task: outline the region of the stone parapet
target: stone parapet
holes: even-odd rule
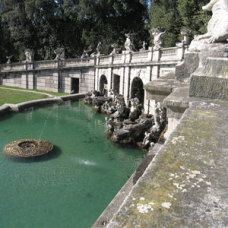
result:
[[[202,101],[193,103],[190,108],[186,111],[177,128],[157,154],[141,178],[133,188],[126,200],[122,204],[121,208],[106,227],[110,228],[135,227],[151,228],[152,227],[227,227],[228,214],[227,216],[228,204],[227,190],[228,186],[227,177],[228,167],[227,156],[228,140],[227,142],[228,126],[227,121],[228,115],[227,111],[228,107],[228,103],[221,101]]]

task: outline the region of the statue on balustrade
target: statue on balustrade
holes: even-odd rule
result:
[[[208,11],[212,11],[212,16],[210,20],[209,21],[207,28],[207,33],[196,37],[195,40],[203,40],[207,39],[207,42],[210,43],[223,42],[227,42],[228,36],[228,0],[210,0],[210,2],[206,5],[202,7],[202,9]]]
[[[12,61],[11,60],[13,56],[12,55],[10,56],[6,56],[7,61],[6,64],[11,64]]]
[[[146,45],[148,44],[144,41],[143,40],[142,47],[139,51],[145,51],[146,49]]]
[[[102,50],[101,42],[98,42],[96,49],[96,56],[98,56],[98,58],[101,54],[101,48]]]
[[[181,35],[183,35],[182,45],[189,45],[190,44],[190,40],[191,30],[184,29],[182,30],[181,31]]]
[[[126,40],[124,44],[125,50],[128,52],[132,52],[134,48],[134,46],[131,40],[131,35],[132,34],[129,33],[125,34]]]
[[[115,43],[110,46],[113,48],[113,49],[111,53],[110,54],[110,55],[114,55],[118,53],[117,48],[118,48],[118,44]]]
[[[56,55],[55,60],[64,60],[65,58],[65,49],[63,48],[58,48],[54,50],[54,52]]]
[[[33,62],[34,58],[34,53],[32,49],[27,49],[25,50],[25,54],[26,60],[25,61],[29,63]]]
[[[166,31],[162,31],[162,29],[160,28],[153,28],[152,30],[151,28],[151,33],[154,38],[153,40],[154,46],[154,50],[158,50],[162,48],[163,44],[162,35],[165,34]]]

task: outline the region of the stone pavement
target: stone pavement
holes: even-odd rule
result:
[[[126,199],[118,212],[114,217],[107,227],[110,228],[142,228],[173,227],[177,228],[181,227],[204,227],[228,227],[228,126],[228,102],[216,100],[203,101],[193,102],[185,113],[176,129],[171,135],[165,144],[157,154],[143,175],[133,188],[132,191]]]

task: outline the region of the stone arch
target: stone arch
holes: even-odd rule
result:
[[[102,94],[107,95],[107,87],[108,83],[107,79],[105,75],[103,75],[100,77],[99,90]]]
[[[143,103],[144,105],[144,85],[142,80],[140,79],[142,78],[136,77],[135,77],[132,82],[131,85],[131,98],[137,97],[142,105]]]

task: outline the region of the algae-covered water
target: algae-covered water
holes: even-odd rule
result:
[[[58,106],[45,107],[16,114],[10,114],[0,118],[0,228],[50,228],[54,227],[69,228],[73,227],[78,228],[89,228],[138,166],[144,157],[142,151],[132,148],[119,146],[110,142],[106,137],[104,133],[105,126],[104,115],[93,113],[90,106],[85,105],[79,102]],[[17,159],[8,157],[2,152],[4,145],[10,142],[22,138],[39,138],[48,140],[55,145],[55,150],[51,153],[40,158],[26,159]]]

